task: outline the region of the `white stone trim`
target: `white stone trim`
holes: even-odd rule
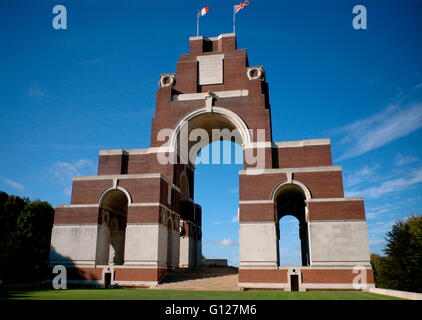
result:
[[[225,108],[214,106],[212,110],[212,113],[220,114],[225,117],[227,117],[232,124],[238,129],[242,137],[242,147],[250,147],[252,140],[248,128],[245,122],[235,113]],[[169,147],[165,148],[168,150],[176,150],[177,144],[177,139],[182,126],[195,117],[203,114],[210,113],[205,106],[190,113],[183,118],[179,122],[174,129],[169,141]]]
[[[166,179],[162,174],[158,173],[150,173],[146,174],[122,174],[110,175],[88,176],[77,176],[73,177],[73,180],[79,181],[88,180],[103,180],[124,179],[141,179],[162,178],[160,179],[166,180]]]
[[[253,80],[266,79],[264,78],[265,74],[264,67],[262,66],[256,66],[254,67],[247,67],[247,69],[246,73],[249,80]],[[252,74],[251,74],[253,70],[257,71],[257,75],[256,76],[252,76]]]
[[[349,269],[352,267],[356,266],[360,266],[364,267],[369,270],[372,268],[370,264],[370,259],[363,261],[338,261],[334,262],[320,261],[311,261],[311,266],[310,264],[311,269]]]
[[[249,95],[249,90],[243,89],[242,90],[238,90],[218,91],[212,92],[213,97],[218,98],[244,97]],[[185,94],[173,95],[172,97],[172,101],[185,101],[200,100],[204,100],[206,97],[208,93],[204,92],[205,93],[197,93]]]
[[[269,148],[273,148],[273,143],[269,141],[264,141],[260,142],[252,142],[244,149],[256,149],[263,148],[261,149]]]
[[[269,289],[282,289],[287,290],[285,289],[290,289],[288,283],[267,283],[249,282],[239,282],[237,287],[246,288],[264,289],[268,288]]]
[[[124,285],[137,286],[156,286],[158,285],[158,281],[128,281],[112,280],[111,283],[113,285],[121,285],[126,286]]]
[[[275,222],[276,221],[239,221],[239,224],[254,224],[258,225],[265,224],[273,224],[274,226]]]
[[[68,205],[57,205],[56,208],[78,208],[91,207],[95,207],[99,208],[100,205],[98,204],[70,204]]]
[[[66,269],[79,268],[96,268],[95,261],[91,260],[76,260],[70,259],[71,263],[66,263],[66,260],[50,260],[48,264],[49,267],[53,267],[56,265],[62,265],[66,267]]]
[[[235,33],[223,33],[225,34],[220,34],[219,36],[207,38],[210,40],[220,40],[222,38],[231,37],[235,37]]]
[[[118,149],[100,150],[99,153],[100,156],[123,155],[121,154],[134,155],[143,155],[148,154],[157,153],[161,152],[159,147],[149,147],[151,148],[135,149]]]
[[[306,140],[292,141],[278,142],[274,142],[274,145],[278,148],[283,148],[302,147],[307,146],[326,145],[330,145],[331,143],[330,139],[308,139]]]
[[[350,223],[355,222],[366,222],[366,219],[333,219],[329,220],[311,220],[307,222],[310,223],[315,224],[319,223],[336,222],[346,222]]]
[[[101,205],[104,197],[108,192],[114,190],[118,190],[122,192],[126,195],[128,201],[128,205],[132,203],[132,199],[130,193],[124,188],[120,186],[117,186],[117,180],[119,180],[115,178],[114,180],[113,178],[113,187],[108,188],[102,191],[98,197],[97,200],[98,205]]]
[[[275,201],[271,200],[241,200],[240,199],[239,204],[265,204],[272,203]]]
[[[296,173],[319,172],[324,172],[341,171],[343,167],[339,166],[323,166],[319,167],[310,167],[292,168],[288,168],[266,169],[250,169],[240,170],[239,173],[241,175],[256,175],[263,174],[292,173]]]
[[[189,41],[198,40],[204,40],[202,39],[214,41],[215,40],[220,40],[222,38],[231,37],[235,37],[235,33],[225,33],[220,35],[216,37],[210,37],[210,38],[202,36],[195,36],[189,37]]]
[[[135,207],[150,206],[162,206],[166,207],[165,206],[158,202],[150,202],[146,203],[132,203],[127,206],[131,207]]]
[[[164,74],[160,75],[159,84],[160,87],[163,87],[174,86],[176,81],[174,72],[173,74]],[[168,78],[170,79],[170,81],[169,83],[165,83],[165,79]]]
[[[271,197],[272,201],[275,201],[275,197],[279,189],[286,185],[293,184],[299,186],[302,190],[306,198],[306,200],[311,200],[312,197],[310,192],[306,185],[305,185],[302,183],[293,179],[289,182],[290,181],[285,181],[279,184],[274,187],[271,193]],[[290,171],[287,175],[292,174]]]
[[[104,281],[102,280],[67,280],[67,283],[70,284],[87,285],[104,285]]]
[[[254,261],[240,261],[239,265],[239,269],[257,269],[274,270],[278,270],[277,262],[272,262]]]
[[[132,261],[124,262],[124,265],[119,265],[115,268],[121,269],[119,268],[128,269],[166,269],[167,267],[166,265],[160,264],[156,261],[140,260],[135,260],[137,261]]]
[[[126,152],[125,151],[124,149],[112,149],[108,150],[100,150],[99,152],[99,156],[103,156],[118,155],[122,155]]]
[[[358,291],[362,291],[364,288],[360,289],[356,289],[355,286],[365,286],[365,284],[367,288],[371,288],[375,287],[375,284],[371,283],[360,283],[356,285],[352,283],[301,283],[302,286],[305,290],[310,289],[350,289]]]
[[[359,291],[363,289],[355,289],[351,283],[301,283],[299,278],[299,287],[301,291],[305,291],[309,289],[350,289]],[[272,289],[276,288],[285,289],[285,291],[290,291],[291,289],[290,283],[255,283],[239,282],[238,286],[244,288],[268,289]],[[367,283],[366,286],[370,291],[376,286],[371,283]]]
[[[348,201],[363,201],[363,198],[319,198],[315,199],[306,200],[309,202],[338,202],[343,201],[341,202]]]

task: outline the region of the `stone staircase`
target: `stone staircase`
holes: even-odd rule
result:
[[[238,269],[234,267],[223,267],[199,266],[198,267],[186,268],[179,268],[167,274],[161,283],[156,286],[152,287],[152,289],[170,290],[194,290],[217,291],[239,291],[238,284]]]

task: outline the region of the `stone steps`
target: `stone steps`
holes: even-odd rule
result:
[[[238,269],[233,267],[216,267],[200,266],[200,267],[177,269],[166,275],[162,282],[152,289],[171,290],[194,290],[217,291],[239,291],[238,284]]]

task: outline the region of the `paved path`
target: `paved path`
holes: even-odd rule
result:
[[[231,267],[212,267],[203,266],[199,267],[184,269],[177,269],[168,274],[160,284],[152,289],[173,290],[195,290],[218,291],[239,291],[238,284],[238,272],[237,268]]]

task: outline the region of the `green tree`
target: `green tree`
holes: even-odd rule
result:
[[[54,210],[49,203],[38,200],[31,202],[26,198],[21,198],[13,195],[9,196],[5,192],[0,192],[0,279],[8,281],[18,282],[27,281],[40,280],[44,277],[47,267],[50,244],[51,233],[54,215]]]
[[[15,229],[17,220],[21,211],[30,201],[26,198],[21,198],[14,195],[10,195],[4,203],[1,214],[1,231],[4,236],[11,232]]]
[[[28,280],[33,279],[42,279],[46,272],[48,263],[51,233],[54,216],[54,210],[49,203],[36,200],[26,205],[21,212],[18,218],[16,235],[20,242],[20,246],[19,251],[26,255],[20,255],[23,259],[22,263],[26,266],[25,273]]]
[[[422,292],[422,216],[413,215],[402,221],[397,221],[393,226],[391,231],[387,233],[386,239],[387,243],[384,249],[385,256],[371,255],[371,263],[374,271],[374,275],[376,286],[391,289],[418,292]]]

